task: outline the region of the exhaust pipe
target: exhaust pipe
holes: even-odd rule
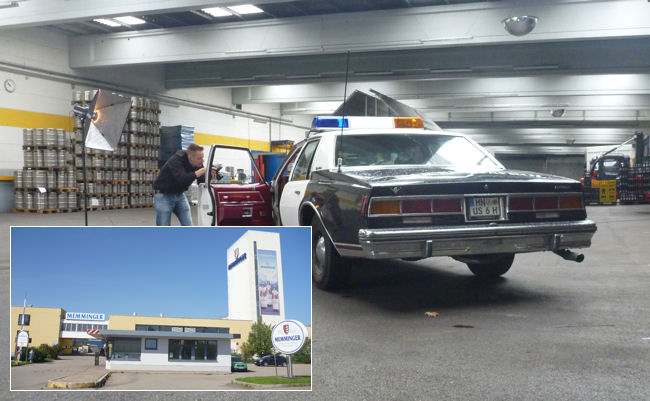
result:
[[[584,255],[582,254],[578,254],[567,249],[560,249],[556,250],[553,250],[554,253],[566,260],[575,261],[575,262],[580,263],[584,260]]]

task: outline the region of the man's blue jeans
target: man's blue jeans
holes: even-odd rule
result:
[[[173,194],[155,193],[154,198],[154,202],[156,213],[156,226],[167,226],[171,225],[171,216],[172,212],[177,216],[182,226],[192,226],[193,224],[189,203],[184,193],[178,194]]]

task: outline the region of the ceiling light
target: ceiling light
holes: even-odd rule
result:
[[[144,24],[147,22],[144,20],[136,17],[130,16],[125,16],[121,17],[117,17],[113,19],[116,20],[124,24],[131,25],[135,25]]]
[[[507,32],[515,36],[522,36],[527,34],[531,32],[535,27],[537,23],[538,18],[534,16],[514,16],[502,20],[502,23]]]
[[[228,11],[218,7],[214,7],[212,8],[208,8],[200,10],[214,17],[221,17],[230,16],[233,14]]]
[[[122,26],[122,25],[116,22],[111,19],[94,19],[93,21],[98,23],[112,27],[117,27]]]
[[[263,10],[253,5],[249,4],[245,4],[243,5],[231,6],[227,8],[238,14],[244,15],[245,14],[249,14],[260,13],[264,12]]]

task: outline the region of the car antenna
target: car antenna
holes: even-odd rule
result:
[[[350,51],[348,50],[346,54],[346,66],[345,81],[344,90],[343,105],[342,110],[343,112],[341,118],[341,130],[340,137],[339,156],[337,162],[338,171],[340,174],[342,165],[343,143],[343,133],[345,117],[346,110],[347,86],[348,83],[349,69]]]

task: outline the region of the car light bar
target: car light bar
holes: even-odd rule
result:
[[[312,129],[324,129],[328,128],[332,129],[339,128],[370,129],[412,128],[424,129],[424,124],[422,118],[402,117],[381,117],[359,116],[344,117],[338,116],[317,116],[312,121]]]
[[[255,203],[264,202],[263,198],[260,192],[254,191],[248,191],[246,192],[219,192],[218,195],[219,203]]]

